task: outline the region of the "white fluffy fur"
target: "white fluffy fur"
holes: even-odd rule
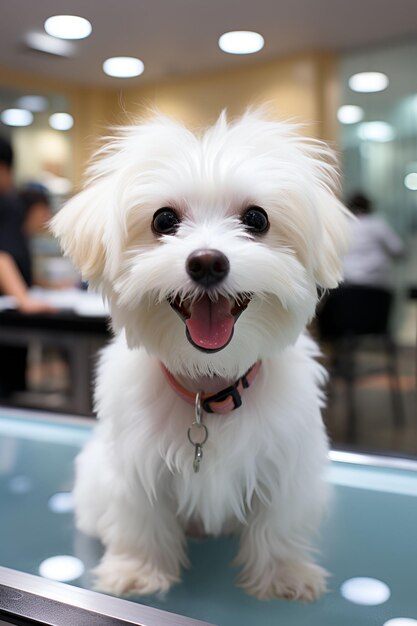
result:
[[[199,137],[163,116],[123,130],[103,148],[91,169],[88,186],[55,217],[52,228],[87,279],[100,288],[110,304],[116,339],[102,354],[97,375],[96,406],[100,420],[92,440],[78,457],[75,496],[78,527],[102,540],[107,550],[96,571],[99,588],[115,593],[150,593],[166,589],[180,578],[181,566],[186,565],[185,529],[196,522],[204,532],[216,535],[231,529],[240,531],[241,543],[236,562],[242,566],[238,582],[248,591],[262,598],[278,596],[314,600],[325,590],[325,571],[312,561],[310,542],[325,507],[327,491],[322,477],[326,462],[327,441],[320,414],[325,373],[316,362],[316,346],[302,331],[314,313],[317,297],[316,285],[327,288],[336,286],[340,278],[340,257],[346,245],[346,214],[333,192],[335,174],[325,145],[298,137],[296,127],[267,120],[251,111],[231,125],[223,114],[215,125]],[[184,325],[166,301],[174,295],[197,297],[203,292],[187,275],[184,264],[189,254],[198,248],[215,248],[228,256],[231,271],[215,293],[235,297],[243,292],[255,295],[237,322],[232,343],[216,354],[197,351],[186,339]],[[193,410],[168,387],[160,368],[160,360],[190,389],[224,387],[241,375],[259,358],[264,363],[252,387],[245,393],[242,407],[226,416],[205,415],[209,436],[199,474],[192,473],[193,449],[186,437],[187,429],[194,419]],[[242,211],[251,204],[265,208],[272,226],[264,236],[249,236],[239,220]],[[156,238],[151,229],[152,215],[163,206],[173,206],[182,218],[177,234]]]

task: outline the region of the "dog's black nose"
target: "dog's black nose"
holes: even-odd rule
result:
[[[191,253],[188,257],[186,263],[186,270],[189,276],[197,283],[207,288],[215,285],[221,282],[228,274],[230,267],[229,260],[223,253],[218,250],[212,249],[200,249]]]

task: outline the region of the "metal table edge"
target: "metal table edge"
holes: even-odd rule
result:
[[[0,585],[18,591],[49,599],[59,603],[85,610],[115,619],[124,620],[128,624],[136,624],[142,626],[214,626],[213,624],[150,607],[126,600],[65,584],[0,566]]]

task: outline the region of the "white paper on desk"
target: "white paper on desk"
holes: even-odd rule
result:
[[[11,296],[0,296],[0,310],[15,309],[17,306],[17,302],[15,298]]]
[[[98,317],[106,317],[109,313],[108,309],[103,302],[101,296],[97,293],[79,290],[74,288],[70,289],[51,290],[35,287],[30,289],[30,293],[33,298],[46,302],[59,309],[70,309],[79,315],[87,317],[93,316]]]

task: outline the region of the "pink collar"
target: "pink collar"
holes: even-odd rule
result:
[[[261,366],[261,361],[257,361],[247,372],[232,385],[214,394],[202,393],[202,408],[208,413],[226,414],[242,405],[242,392],[252,384]],[[161,368],[168,382],[173,390],[184,400],[188,403],[194,405],[196,394],[188,390],[179,383],[168,369],[161,362]]]

